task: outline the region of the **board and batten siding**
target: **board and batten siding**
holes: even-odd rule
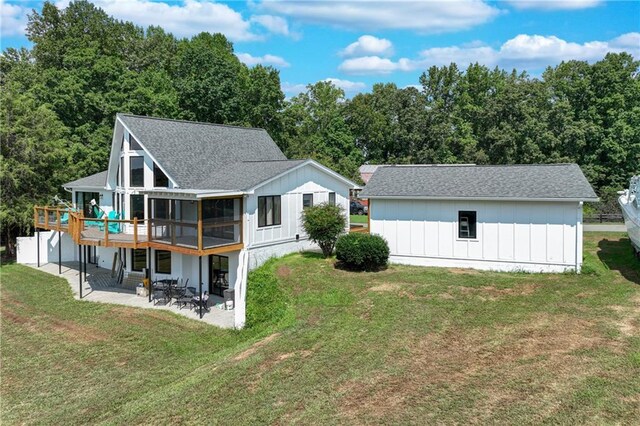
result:
[[[370,219],[371,233],[382,235],[389,243],[392,262],[434,266],[457,267],[468,267],[493,270],[518,270],[536,272],[560,272],[568,270],[579,270],[582,262],[582,204],[577,202],[521,202],[406,200],[376,199],[370,201]],[[477,239],[458,239],[458,211],[477,211]]]
[[[256,189],[254,193],[246,198],[246,223],[245,246],[252,247],[258,247],[268,244],[296,241],[296,235],[299,235],[299,242],[307,239],[301,224],[303,194],[313,194],[313,205],[328,202],[330,192],[336,192],[336,204],[344,208],[348,219],[349,185],[320,170],[312,165],[305,165],[286,174]],[[258,227],[258,196],[281,195],[281,225]]]

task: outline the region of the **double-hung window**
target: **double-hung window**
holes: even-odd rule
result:
[[[313,206],[313,194],[303,194],[303,210],[309,208]]]
[[[330,192],[328,198],[328,204],[334,206],[336,205],[336,193],[334,192]]]
[[[281,224],[281,196],[260,196],[258,199],[258,226],[261,227],[272,226]]]

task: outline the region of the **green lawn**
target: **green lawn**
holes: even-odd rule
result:
[[[366,215],[351,215],[350,218],[350,222],[353,223],[364,224],[368,223],[368,216]]]
[[[640,418],[640,266],[632,256],[629,241],[618,234],[589,234],[585,234],[587,274],[548,275],[485,273],[468,270],[392,266],[380,273],[355,273],[334,269],[333,260],[323,260],[312,254],[292,255],[266,266],[278,276],[281,295],[279,319],[240,332],[219,330],[169,313],[75,301],[65,281],[18,265],[4,266],[1,271],[2,332],[1,401],[2,424],[153,423],[287,424],[392,423],[633,424]]]

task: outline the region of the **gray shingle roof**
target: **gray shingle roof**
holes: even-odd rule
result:
[[[507,198],[536,199],[576,199],[593,201],[597,200],[597,196],[577,164],[546,164],[544,165],[516,165],[494,166],[454,165],[450,166],[438,165],[384,166],[377,169],[359,196],[363,198],[374,197],[407,197],[469,199],[503,199]]]
[[[139,141],[181,188],[196,189],[226,189],[241,190],[241,186],[250,187],[259,178],[293,166],[279,162],[287,159],[265,130],[260,129],[175,120],[122,114],[117,115]],[[254,164],[250,167],[238,164],[245,162],[274,162],[268,165]]]
[[[100,188],[104,188],[106,185],[107,175],[107,171],[103,171],[98,173],[85,177],[69,182],[63,185],[63,187],[81,187]]]
[[[276,161],[269,161],[232,163],[225,167],[214,169],[209,172],[204,176],[200,176],[201,180],[194,183],[190,189],[210,189],[236,191],[241,191],[248,190],[261,183],[297,166],[305,162],[307,160],[278,160]]]

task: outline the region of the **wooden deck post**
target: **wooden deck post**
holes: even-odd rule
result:
[[[60,230],[61,225],[60,210],[58,207],[56,210],[56,217],[57,229]]]
[[[138,218],[136,217],[135,216],[133,220],[134,232],[134,249],[137,249],[138,231]]]
[[[202,210],[202,200],[198,200],[197,210],[199,211],[197,212],[198,218],[198,228],[197,232],[198,240],[198,250],[201,251],[203,250],[203,231]]]
[[[44,220],[46,227],[46,229],[48,229],[49,221],[48,213],[48,209],[45,205],[44,210]]]
[[[104,245],[105,247],[108,246],[109,233],[108,230],[108,220],[106,216],[104,219]]]
[[[38,207],[34,205],[34,228],[37,228],[38,222]]]

